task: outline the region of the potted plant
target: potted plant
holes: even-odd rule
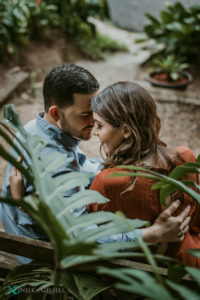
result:
[[[154,44],[150,43],[149,46],[145,46],[150,50],[151,55],[146,62],[152,62],[155,57],[158,58],[162,55],[167,55],[174,54],[179,57],[185,57],[188,64],[195,63],[197,66],[200,62],[200,37],[199,39],[200,31],[199,21],[200,9],[200,4],[196,3],[196,4],[189,7],[185,7],[179,2],[173,3],[175,4],[169,3],[166,4],[166,8],[160,12],[160,17],[155,17],[147,12],[146,15],[149,22],[144,28],[144,34],[136,41],[139,42],[154,41]]]
[[[188,66],[188,64],[184,62],[184,58],[178,58],[173,54],[172,54],[165,57],[154,60],[155,69],[156,70],[148,74],[147,79],[152,85],[159,87],[171,88],[184,90],[187,86],[192,80],[192,75],[188,72],[184,71]]]

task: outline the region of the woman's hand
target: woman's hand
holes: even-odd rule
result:
[[[19,170],[15,167],[14,166],[10,174],[9,178],[10,188],[12,196],[15,200],[19,200],[23,198],[25,194],[25,188],[23,178]],[[19,162],[21,163],[21,158],[19,158],[18,161]]]
[[[175,217],[171,215],[173,215],[173,214],[179,206],[181,201],[177,200],[176,200],[166,209],[160,214],[152,226],[151,227],[142,229],[143,240],[148,243],[154,244],[155,243],[179,242],[183,240],[187,231],[188,231],[189,227],[189,223],[192,217],[188,216],[190,210],[190,206],[187,206],[182,212],[182,213]]]

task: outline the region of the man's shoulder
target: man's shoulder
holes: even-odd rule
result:
[[[27,123],[26,123],[24,127],[27,132],[32,134],[35,133],[36,130],[37,132],[36,119],[34,119],[32,120]]]

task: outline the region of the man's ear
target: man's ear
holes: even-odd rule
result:
[[[131,133],[131,132],[127,125],[122,125],[123,133],[123,137],[126,139],[130,137]]]
[[[59,106],[54,105],[52,106],[50,106],[49,111],[50,116],[54,119],[55,123],[56,122],[60,120],[60,111],[58,107]]]

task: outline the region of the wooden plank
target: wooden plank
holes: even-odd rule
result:
[[[3,251],[14,254],[19,255],[38,260],[45,262],[53,262],[53,248],[51,244],[47,242],[42,241],[23,237],[11,234],[4,232],[0,232],[0,258],[2,257],[2,251]],[[117,265],[125,267],[134,268],[152,273],[154,271],[150,265],[139,262],[127,260],[128,259],[120,259],[113,262]],[[6,260],[0,259],[0,278],[1,276],[5,277],[8,273],[11,270],[17,265],[14,263],[4,262]],[[168,270],[162,267],[158,267],[157,270],[160,275],[164,276],[168,276]],[[182,282],[195,282],[187,275],[182,278]],[[4,255],[9,255],[6,253],[4,253]]]
[[[53,255],[54,253],[53,248],[51,244],[47,242],[24,237],[6,233],[7,232],[0,232],[0,251],[2,251],[26,257],[46,262],[53,262]]]
[[[151,265],[146,264],[134,261],[132,261],[124,259],[120,259],[113,262],[117,265],[119,265],[124,267],[133,268],[148,272],[153,272],[153,269]],[[157,271],[160,275],[164,276],[168,276],[168,269],[166,268],[161,267],[157,267]],[[182,279],[184,281],[194,281],[189,275],[185,275]]]
[[[20,262],[19,262],[14,254],[7,253],[2,251],[0,251],[0,264],[4,264],[4,263],[14,266],[16,266],[20,264]]]

